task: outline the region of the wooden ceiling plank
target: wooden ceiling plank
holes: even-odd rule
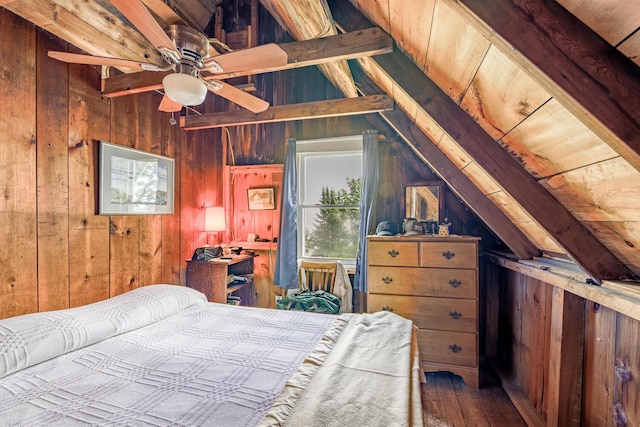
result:
[[[398,134],[413,151],[433,170],[445,181],[448,185],[520,259],[530,259],[541,253],[514,224],[474,185],[468,177],[461,172],[455,164],[444,155],[428,137],[417,128],[404,112],[397,110],[366,117],[382,134],[391,131]],[[380,93],[380,89],[361,69],[353,67],[352,71],[359,89],[365,95]]]
[[[75,0],[68,0],[57,2],[41,0],[19,0],[6,5],[7,9],[92,55],[105,56],[149,62],[156,64],[165,64],[159,53],[142,35],[132,29],[119,18],[100,6],[97,2],[86,3]]]
[[[176,11],[191,26],[199,31],[204,31],[211,19],[214,13],[206,8],[197,0],[183,0],[172,2]]]
[[[288,63],[282,67],[251,70],[243,72],[218,74],[205,76],[205,80],[221,80],[233,77],[290,69],[313,65],[331,61],[335,58],[342,59],[353,59],[363,56],[370,56],[388,53],[393,51],[393,40],[379,28],[374,27],[345,34],[310,40],[277,44],[288,54]],[[111,77],[103,81],[103,94],[108,97],[115,97],[135,93],[139,93],[162,88],[162,79],[167,73],[142,72]]]
[[[177,14],[164,0],[141,0],[145,5],[158,19],[158,21],[162,27],[175,24],[186,25],[182,17]]]
[[[425,69],[427,76],[459,103],[477,71],[491,45],[489,41],[476,29],[468,24],[464,17],[448,6],[446,2],[439,0],[435,6],[432,28],[425,64],[417,67]]]
[[[474,161],[492,176],[501,186],[520,205],[559,243],[563,246],[576,263],[596,280],[630,278],[634,277],[633,273],[623,264],[600,242],[561,204],[552,196],[514,159],[506,152],[467,114],[401,52],[395,52],[373,58],[397,84],[416,100],[431,117],[473,157]],[[335,0],[330,0],[331,9],[337,24],[347,31],[359,29],[354,23],[363,22],[360,13],[347,2]],[[487,220],[486,216],[479,215],[483,220]],[[468,202],[471,207],[476,205]],[[367,21],[367,26],[373,25]]]
[[[640,170],[640,96],[640,74],[637,67],[627,58],[555,1],[531,0],[442,0],[448,2],[460,12],[505,54],[525,69],[542,86],[564,106],[590,128],[635,168]]]
[[[215,128],[226,126],[236,126],[261,123],[270,123],[286,121],[312,119],[374,113],[384,111],[393,110],[394,106],[393,99],[386,95],[376,95],[372,96],[310,102],[287,105],[273,106],[260,113],[252,113],[248,111],[237,111],[184,116],[180,118],[180,126],[186,130],[193,130]]]
[[[278,20],[289,33],[297,40],[305,40],[334,35],[338,33],[334,25],[326,0],[299,0],[295,1],[285,0],[261,0],[261,2],[273,16],[277,16]],[[348,97],[356,97],[357,93],[348,65],[343,61],[336,61],[318,66],[330,82],[344,94]]]

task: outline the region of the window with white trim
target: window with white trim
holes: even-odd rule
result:
[[[355,259],[358,246],[360,215],[359,208],[362,179],[362,135],[348,137],[297,141],[296,147],[298,178],[298,255],[305,259],[349,261]]]

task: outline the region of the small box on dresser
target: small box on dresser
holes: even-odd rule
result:
[[[477,388],[479,383],[478,324],[478,238],[469,236],[394,236],[390,237],[368,236],[368,283],[367,306],[369,312],[388,310],[412,320],[418,328],[418,342],[424,371],[449,371],[462,377],[466,385]]]

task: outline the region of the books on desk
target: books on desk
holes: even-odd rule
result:
[[[254,276],[253,274],[241,275],[237,275],[229,274],[227,277],[227,285],[233,284],[237,284],[248,283],[252,281]]]
[[[237,296],[229,295],[227,297],[227,304],[232,305],[241,305],[241,298]]]

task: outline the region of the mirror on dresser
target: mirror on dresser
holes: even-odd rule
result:
[[[444,193],[446,184],[442,181],[421,181],[423,182],[405,183],[405,218],[414,218],[420,222],[440,224],[444,221],[445,201]],[[431,233],[431,230],[426,231]]]

